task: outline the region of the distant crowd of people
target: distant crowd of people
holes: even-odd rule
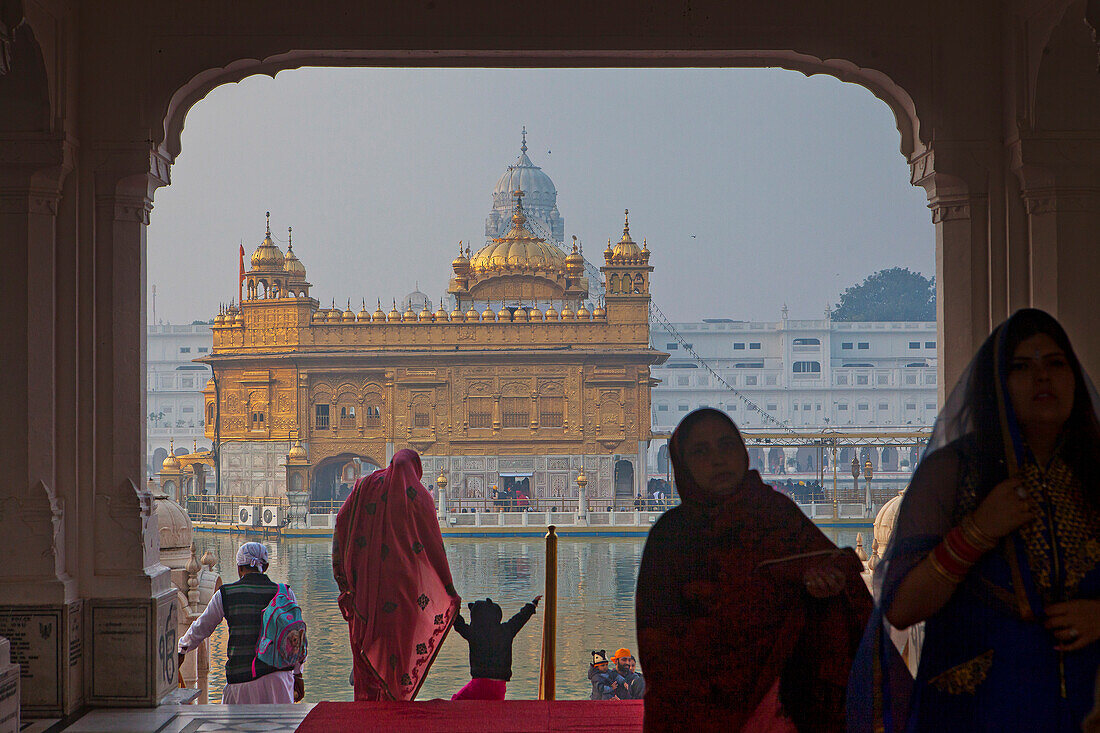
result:
[[[649,531],[636,580],[635,613],[641,674],[629,649],[594,652],[588,673],[594,699],[644,699],[645,733],[696,730],[850,733],[877,731],[1036,731],[1068,733],[1100,732],[1100,402],[1062,327],[1046,312],[1019,311],[989,335],[948,399],[898,511],[893,533],[875,570],[876,598],[872,600],[854,549],[840,549],[782,493],[765,484],[750,462],[741,432],[726,413],[706,407],[681,420],[668,445],[680,503],[665,512]],[[491,598],[468,604],[470,623],[462,617],[431,495],[423,486],[420,456],[408,448],[397,452],[388,467],[360,478],[338,514],[332,550],[339,609],[348,624],[355,700],[414,700],[451,626],[469,643],[471,681],[451,698],[503,700],[511,672],[511,642],[537,610],[538,596],[507,621]],[[246,543],[236,557],[241,580],[223,586],[180,641],[181,655],[196,647],[224,617],[230,625],[224,703],[288,702],[305,694],[300,665],[307,651],[300,610],[289,587],[267,579],[267,552],[259,543]],[[896,632],[925,623],[915,678],[900,657]]]

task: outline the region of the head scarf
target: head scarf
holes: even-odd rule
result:
[[[673,468],[677,489],[684,503],[702,508],[725,505],[734,500],[733,496],[724,497],[707,493],[697,483],[691,475],[684,462],[684,442],[690,433],[705,419],[711,417],[717,418],[727,424],[737,438],[739,452],[743,454],[745,468],[747,473],[749,462],[748,453],[742,435],[733,420],[725,413],[712,408],[701,408],[689,413],[680,423],[669,440],[669,454]],[[761,481],[758,473],[752,472],[752,476],[746,475],[746,480],[738,491],[734,492],[735,496],[762,489],[770,491]]]
[[[1022,309],[995,328],[983,343],[940,410],[929,443],[906,490],[883,558],[875,568],[874,580],[876,607],[854,667],[849,690],[849,713],[856,729],[873,725],[887,731],[904,729],[914,680],[896,650],[908,640],[919,659],[921,632],[898,631],[884,617],[901,582],[966,514],[973,510],[995,485],[1009,476],[1021,476],[1036,515],[1043,518],[1051,509],[1040,503],[1033,485],[1037,469],[1008,394],[1007,380],[1014,349],[1022,339],[1041,332],[1051,336],[1065,352],[1077,381],[1071,422],[1085,435],[1063,433],[1060,450],[1100,439],[1096,426],[1100,399],[1078,360],[1061,325],[1050,315],[1038,309]],[[1036,568],[1043,566],[1042,553],[1051,551],[1039,528],[1049,520],[1042,519],[1019,528],[996,552],[1003,553],[1012,573],[1011,595],[1020,618],[1042,617],[1041,596],[1033,590],[1029,560]],[[1082,517],[1057,514],[1058,526],[1082,533]]]
[[[353,651],[371,670],[386,699],[401,700],[414,699],[458,611],[461,602],[453,586],[433,500],[421,482],[422,468],[417,452],[405,448],[395,454],[389,466],[359,479],[338,514],[333,546],[334,573],[341,591],[339,604],[350,629]]]
[[[263,571],[264,567],[268,562],[268,552],[265,546],[257,542],[246,542],[239,547],[236,556],[236,563],[238,567],[250,566],[259,569]]]

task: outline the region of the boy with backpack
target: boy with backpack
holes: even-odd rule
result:
[[[268,551],[261,543],[247,542],[239,548],[236,559],[240,579],[234,583],[222,585],[212,598],[201,616],[195,620],[179,642],[179,661],[182,666],[185,654],[203,642],[224,618],[229,628],[226,666],[226,684],[221,704],[262,704],[299,702],[305,693],[302,665],[306,655],[305,625],[293,591],[285,584],[277,584],[267,577]]]
[[[502,613],[500,606],[488,598],[468,604],[472,621],[468,625],[460,614],[455,616],[454,629],[469,643],[471,679],[460,691],[452,696],[451,700],[505,700],[506,684],[511,679],[512,643],[515,636],[533,615],[542,596],[538,595],[505,623],[501,623]]]

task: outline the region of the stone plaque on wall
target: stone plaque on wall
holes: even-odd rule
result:
[[[21,703],[25,711],[31,713],[60,713],[63,701],[63,667],[68,659],[63,653],[63,612],[61,606],[10,606],[0,608],[0,636],[9,639],[11,662],[20,665],[21,691]]]
[[[547,458],[547,469],[553,471],[569,471],[569,462],[568,458]]]
[[[89,622],[90,628],[92,663],[92,697],[101,700],[139,699],[146,696],[135,693],[134,682],[145,679],[150,665],[150,650],[147,646],[151,610],[150,603],[119,606],[94,605],[91,610]],[[147,688],[146,693],[152,692]]]

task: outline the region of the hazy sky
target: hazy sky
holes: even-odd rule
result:
[[[458,239],[480,248],[494,184],[519,152],[521,126],[527,126],[530,158],[554,180],[567,235],[581,238],[590,260],[599,261],[607,239],[621,236],[623,208],[630,208],[631,234],[650,243],[654,300],[674,322],[710,317],[773,321],[787,302],[793,318],[820,318],[842,289],[883,267],[906,266],[930,276],[934,273],[934,232],[922,189],[911,186],[893,117],[886,105],[859,86],[782,70],[570,70],[308,69],[255,77],[216,89],[189,112],[171,186],[157,191],[149,234],[148,279],[157,288],[156,319],[179,323],[213,317],[218,303],[236,298],[239,242],[249,256],[264,235],[264,212],[270,210],[273,234],[285,250],[287,225],[294,227],[294,247],[322,304],[399,299],[418,285],[436,299],[445,292]]]

